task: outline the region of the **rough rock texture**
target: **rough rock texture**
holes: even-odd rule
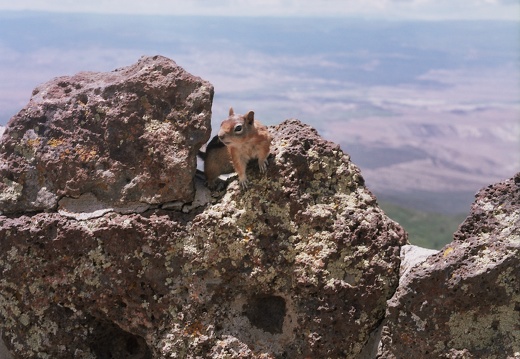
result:
[[[58,77],[36,88],[28,105],[9,121],[0,148],[0,212],[6,213],[55,210],[61,199],[73,199],[88,194],[107,207],[128,209],[145,204],[154,204],[178,200],[188,202],[193,199],[194,187],[192,179],[196,168],[196,152],[209,138],[213,88],[211,84],[189,74],[171,60],[160,56],[141,58],[136,64],[107,73],[83,72],[71,77]]]
[[[0,359],[11,359],[13,358],[11,354],[3,341],[2,337],[2,333],[0,330]]]
[[[510,180],[486,188],[478,194],[471,213],[455,235],[454,241],[437,253],[406,245],[406,235],[400,226],[386,217],[364,184],[359,170],[337,146],[320,138],[314,130],[293,119],[271,128],[273,136],[272,154],[266,176],[260,175],[256,166],[249,167],[251,186],[243,192],[232,176],[226,191],[211,194],[195,176],[196,152],[209,136],[213,86],[192,76],[164,57],[144,57],[136,64],[107,74],[87,73],[56,79],[36,89],[29,105],[10,121],[0,144],[0,358],[375,358],[520,358],[520,173]]]
[[[520,173],[515,178],[487,187],[478,193],[469,216],[454,235],[454,241],[413,268],[402,281],[395,295],[390,301],[379,355],[383,358],[520,358]]]
[[[388,301],[398,284],[400,246],[406,244],[406,236],[401,227],[385,216],[364,184],[358,169],[336,144],[322,140],[313,129],[291,119],[272,129],[273,137],[272,155],[266,176],[260,175],[256,166],[249,167],[250,189],[241,191],[236,180],[231,179],[227,190],[211,203],[203,204],[200,198],[208,198],[206,189],[198,184],[200,207],[167,205],[139,213],[110,212],[80,220],[57,212],[0,216],[0,328],[5,342],[16,358],[311,358],[361,357],[370,335],[382,321]],[[158,154],[143,148],[143,172]],[[191,185],[191,171],[179,181],[165,185],[184,188]]]
[[[414,267],[420,263],[425,261],[428,257],[439,252],[438,250],[428,249],[413,245],[405,245],[401,247],[401,253],[400,276],[400,281],[403,281],[406,276],[411,272]]]

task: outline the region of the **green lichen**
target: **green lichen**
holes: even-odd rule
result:
[[[36,153],[42,142],[42,138],[38,136],[34,130],[30,129],[31,130],[26,131],[20,141],[16,143],[14,150],[15,152],[23,157],[30,162],[34,160]]]
[[[352,249],[346,248],[340,251],[340,255],[339,259],[329,262],[327,266],[328,276],[329,281],[332,280],[339,280],[351,286],[357,286],[363,275],[363,270],[354,265],[356,256],[355,252]]]
[[[7,293],[18,290],[18,284],[8,282],[3,278],[0,282],[0,316],[3,320],[2,327],[5,328],[4,332],[9,331],[9,329],[17,325],[17,319],[22,313],[21,309],[19,308],[19,304],[15,297],[2,294],[3,293]]]
[[[516,294],[518,290],[517,285],[519,284],[517,283],[518,273],[517,275],[518,268],[508,267],[501,272],[498,276],[496,281],[498,286],[503,287],[507,295],[512,296]],[[514,255],[518,256],[520,253],[517,251]]]
[[[77,277],[82,279],[85,284],[98,288],[101,286],[100,277],[100,269],[105,269],[109,268],[112,264],[108,259],[103,249],[102,241],[98,240],[98,246],[88,252],[86,258],[80,261],[80,263],[75,267],[73,275]]]
[[[489,313],[483,313],[472,310],[464,312],[453,313],[450,318],[447,324],[450,332],[451,339],[448,343],[448,347],[457,349],[470,348],[474,348],[477,350],[494,349],[494,352],[500,351],[500,348],[494,348],[494,344],[508,342],[515,346],[512,351],[516,352],[520,351],[520,331],[518,331],[518,323],[520,323],[520,313],[514,309],[514,302],[520,302],[520,296],[517,296],[516,300],[512,300],[512,306],[500,306],[490,308]],[[505,336],[508,338],[499,338],[496,336]]]

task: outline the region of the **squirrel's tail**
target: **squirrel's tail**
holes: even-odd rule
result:
[[[205,151],[199,150],[197,154],[197,156],[203,160],[206,160],[206,153]]]
[[[217,135],[212,138],[210,142],[208,142],[204,147],[203,145],[203,150],[199,150],[197,155],[201,158],[201,159],[206,160],[208,150],[210,151],[216,148],[225,147],[225,144],[221,142],[221,141]]]

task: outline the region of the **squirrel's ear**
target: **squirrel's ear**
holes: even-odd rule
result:
[[[254,111],[250,111],[246,114],[245,118],[246,117],[247,122],[251,125],[253,124],[254,120]]]
[[[233,116],[234,115],[234,111],[232,107],[230,107],[229,112],[229,116]]]

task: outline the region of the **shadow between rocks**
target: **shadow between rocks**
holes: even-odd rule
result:
[[[113,323],[106,321],[96,320],[93,325],[93,331],[89,339],[88,345],[93,353],[96,355],[97,359],[152,359],[152,354],[146,342],[142,337],[126,332]]]

